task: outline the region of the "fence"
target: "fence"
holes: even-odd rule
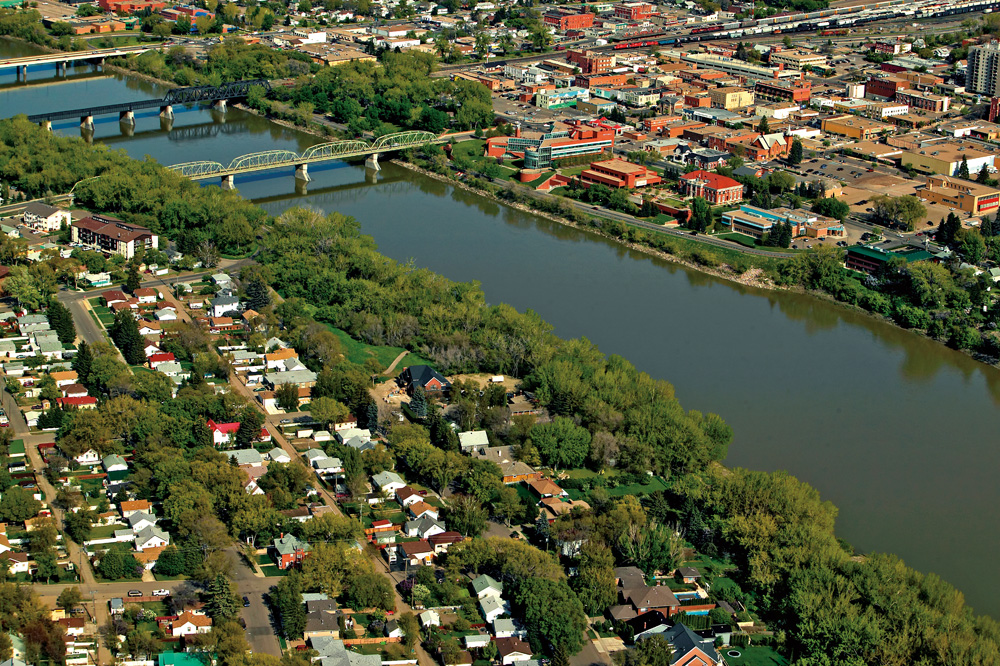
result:
[[[345,645],[363,645],[374,644],[399,643],[403,641],[403,637],[370,637],[366,638],[342,639]]]

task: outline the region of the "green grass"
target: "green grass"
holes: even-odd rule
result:
[[[184,575],[168,576],[156,573],[155,569],[154,567],[153,573],[155,580],[160,581],[174,581],[187,580],[188,576]]]
[[[277,566],[269,565],[267,566],[261,566],[261,570],[266,577],[282,577],[286,576],[290,573],[291,569],[281,570]]]
[[[453,157],[463,157],[473,161],[477,161],[483,158],[486,144],[486,140],[474,139],[471,139],[453,144],[452,153]]]
[[[742,592],[738,584],[730,578],[722,576],[714,577],[711,587],[711,592],[720,596],[721,597],[729,597],[728,591],[734,594],[741,594]]]
[[[89,539],[92,540],[113,537],[116,530],[127,529],[127,527],[122,525],[103,525],[94,527],[91,530]]]
[[[760,647],[752,646],[747,648],[731,648],[722,651],[722,655],[730,666],[787,666],[790,662],[769,647]],[[732,651],[739,652],[741,656],[735,657],[728,654]]]
[[[658,477],[648,477],[647,483],[641,484],[635,484],[621,485],[608,491],[609,496],[639,495],[652,493],[667,489],[667,485]]]
[[[748,248],[755,248],[757,245],[756,240],[752,237],[744,234],[733,232],[720,234],[715,237],[730,240]]]
[[[354,339],[344,331],[327,324],[328,329],[339,339],[342,345],[344,354],[350,362],[361,365],[369,358],[375,358],[383,368],[387,368],[397,356],[405,350],[400,347],[370,345]],[[396,370],[400,370],[408,365],[433,364],[417,354],[411,352],[396,366]]]
[[[531,181],[523,184],[529,187],[536,188],[550,178],[556,173],[552,171],[545,171],[537,178]],[[509,179],[513,179],[513,172],[509,178]]]
[[[269,554],[265,553],[257,556],[257,560],[258,564],[264,566],[271,565],[275,565],[275,561],[271,558]]]

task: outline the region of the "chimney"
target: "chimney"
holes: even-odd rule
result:
[[[521,136],[521,126],[518,122],[515,126],[515,138],[520,138]]]

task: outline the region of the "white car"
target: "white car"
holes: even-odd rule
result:
[[[160,589],[158,590],[154,590],[153,592],[153,596],[157,596],[160,597],[165,596],[169,596],[170,594],[169,590],[165,589]]]

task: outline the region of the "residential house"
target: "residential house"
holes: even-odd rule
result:
[[[149,500],[141,500],[122,501],[119,506],[123,518],[127,519],[132,515],[138,513],[151,513],[152,508]]]
[[[142,533],[146,528],[155,526],[157,522],[157,518],[150,514],[143,512],[138,512],[132,514],[126,519],[133,532],[137,534]]]
[[[445,377],[429,366],[425,365],[418,365],[406,367],[399,377],[410,394],[416,387],[422,387],[426,393],[440,393],[446,391],[450,388],[451,384]]]
[[[231,295],[221,295],[209,301],[209,311],[213,317],[222,317],[232,312],[239,312],[241,305],[239,299]]]
[[[718,666],[724,663],[714,646],[714,638],[703,638],[682,623],[679,623],[669,628],[666,624],[660,625],[664,630],[655,632],[662,636],[673,648],[673,654],[671,658],[671,664],[681,666]],[[654,632],[644,632],[648,636]],[[641,639],[637,636],[637,641]]]
[[[150,368],[155,370],[161,365],[165,363],[176,362],[176,359],[173,353],[155,353],[147,357],[147,362]]]
[[[460,443],[461,452],[466,452],[475,448],[488,447],[489,443],[487,432],[483,429],[478,431],[472,431],[460,432],[458,435]]]
[[[67,385],[78,383],[78,375],[76,371],[71,370],[50,372],[50,376],[54,379],[57,387],[60,388]]]
[[[305,457],[308,464],[315,468],[316,462],[326,459],[329,457],[322,449],[313,448],[304,452],[303,456]]]
[[[159,298],[159,292],[154,288],[139,288],[134,291],[134,295],[139,304],[151,304],[156,303]]]
[[[139,551],[143,551],[147,549],[161,547],[169,545],[169,535],[164,531],[154,525],[147,527],[135,534],[135,549]]]
[[[501,470],[504,483],[508,485],[523,481],[527,483],[541,478],[541,473],[536,471],[524,462],[513,459],[511,446],[498,446],[475,449],[469,453],[473,457],[491,461],[497,463]]]
[[[682,582],[686,584],[693,584],[698,582],[702,577],[701,573],[694,567],[679,567],[676,572],[676,575],[680,577]]]
[[[499,618],[493,621],[493,633],[496,638],[512,638],[527,639],[527,631],[514,620],[509,618]]]
[[[226,451],[228,457],[236,462],[237,466],[249,465],[254,466],[258,466],[263,464],[263,458],[259,452],[254,449],[238,449]]]
[[[405,486],[394,491],[396,499],[404,509],[412,504],[422,501],[422,496],[414,489],[408,486]]]
[[[283,463],[291,463],[291,457],[281,447],[275,447],[268,452],[267,456],[272,462]]]
[[[405,487],[406,484],[399,475],[394,472],[388,471],[384,471],[376,474],[372,477],[373,481],[380,491],[392,494],[398,489]]]
[[[319,476],[339,475],[344,473],[342,461],[338,458],[334,457],[329,457],[324,459],[316,461],[313,466]]]
[[[542,478],[529,483],[529,488],[542,499],[553,497],[563,497],[568,496],[568,493],[550,479]]]
[[[176,321],[178,317],[176,311],[171,308],[164,308],[157,310],[154,314],[158,322],[171,321]]]
[[[409,537],[418,537],[424,539],[428,539],[434,535],[446,532],[445,524],[436,519],[426,516],[419,519],[407,521],[404,525],[404,532]]]
[[[176,637],[187,636],[197,634],[206,634],[211,632],[213,622],[208,616],[186,611],[173,620],[171,624],[171,636]]]
[[[423,517],[429,517],[435,520],[439,518],[439,513],[437,509],[423,501],[419,501],[410,504],[407,508],[410,516],[414,519],[419,519]]]
[[[121,455],[113,454],[105,457],[102,461],[102,465],[106,473],[126,471],[128,470],[128,466],[125,460]]]
[[[58,231],[65,225],[71,224],[72,220],[70,211],[52,206],[39,202],[32,202],[26,206],[22,214],[22,220],[25,225],[37,231],[50,232]]]
[[[489,595],[480,599],[480,607],[483,615],[487,622],[491,622],[503,615],[509,614],[509,607],[507,602],[500,597],[495,595]]]
[[[401,543],[396,546],[397,552],[408,566],[412,566],[431,565],[434,559],[434,551],[430,544],[426,541],[410,541]]]
[[[487,574],[482,574],[472,581],[472,585],[473,591],[480,600],[490,596],[495,596],[499,597],[503,591],[503,585]]]
[[[458,532],[454,531],[447,531],[442,533],[434,534],[428,537],[428,541],[434,549],[435,555],[447,552],[452,544],[461,542],[465,540],[464,536]]]
[[[296,564],[301,563],[311,549],[309,544],[300,540],[293,535],[283,535],[282,537],[273,539],[272,549],[273,555],[276,561],[278,568],[284,570]]]
[[[441,625],[439,613],[433,610],[426,610],[418,615],[420,622],[423,627],[439,626]]]
[[[497,638],[493,640],[497,647],[500,661],[503,666],[509,666],[517,662],[526,661],[531,660],[532,652],[530,646],[523,640],[511,637],[509,638]]]
[[[91,466],[99,464],[101,459],[98,453],[94,449],[90,449],[74,457],[74,459],[80,466]],[[76,398],[80,396],[72,396]]]
[[[584,510],[590,510],[589,504],[582,500],[564,500],[559,497],[550,497],[541,500],[539,504],[540,516],[546,520],[550,525],[560,516],[571,512],[577,508]]]

